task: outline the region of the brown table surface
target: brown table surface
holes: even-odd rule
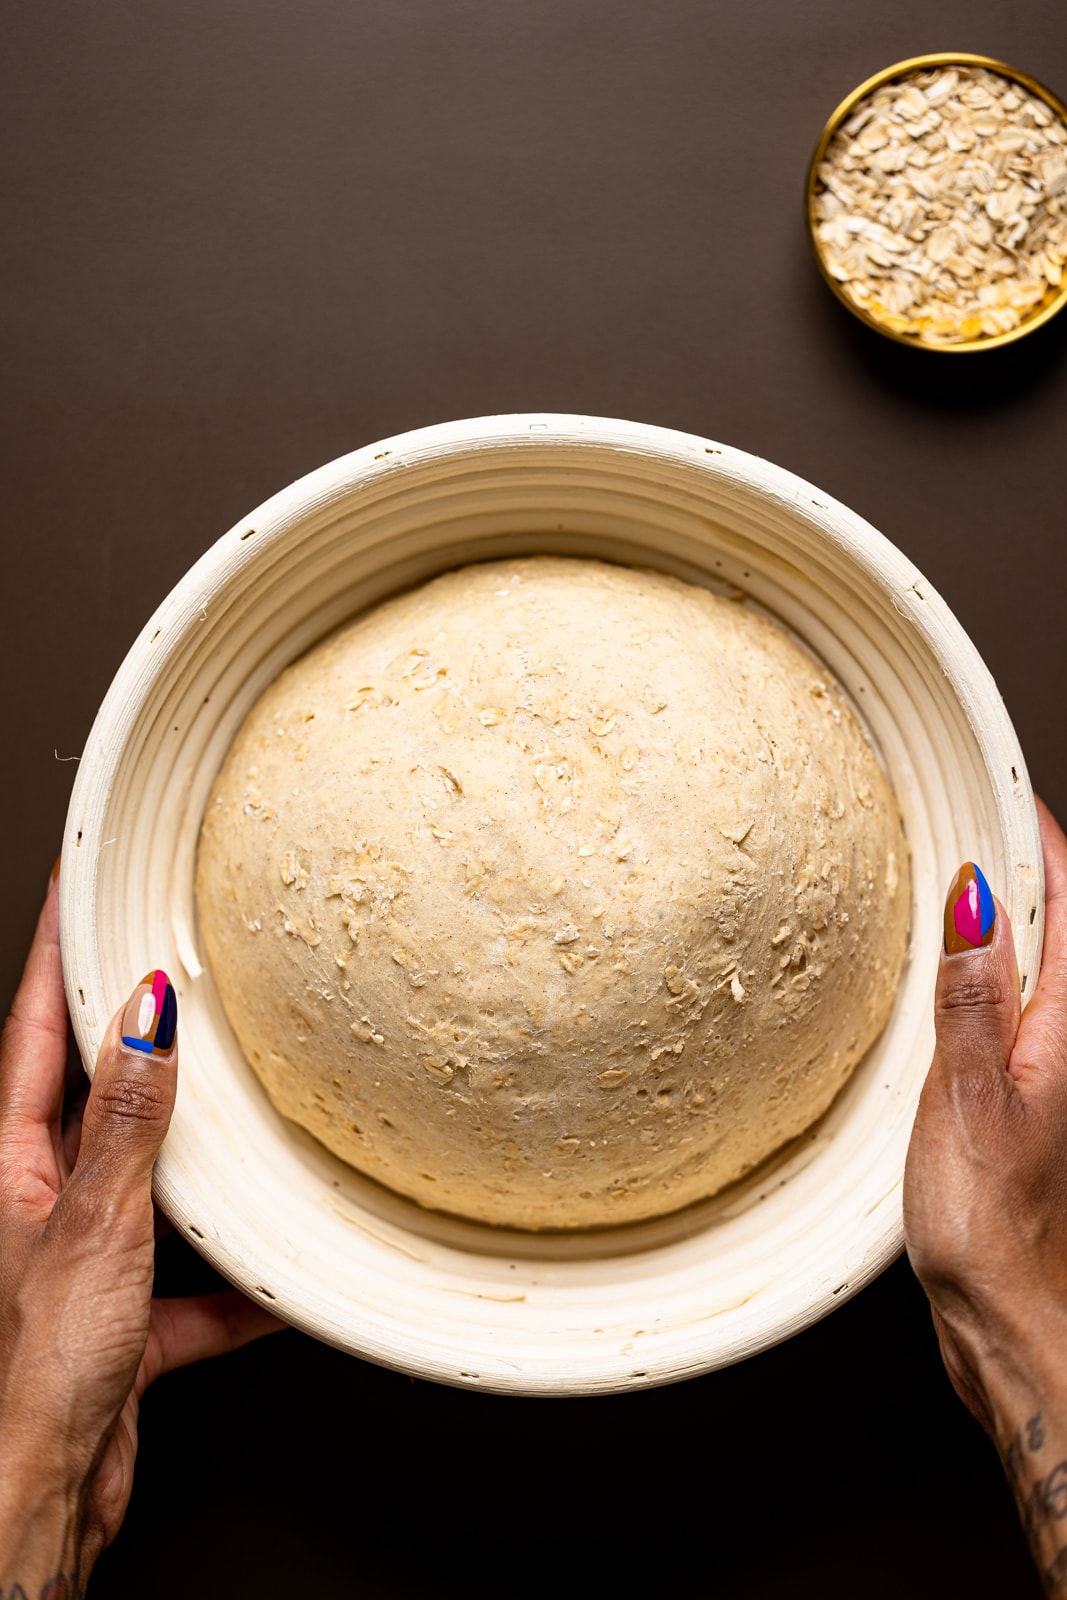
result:
[[[111,677],[147,615],[208,544],[272,491],[337,454],[396,431],[454,417],[540,408],[634,418],[721,438],[796,471],[866,516],[914,560],[953,607],[999,680],[1039,791],[1067,814],[1067,763],[1062,736],[1065,546],[1062,531],[1067,316],[1023,344],[972,359],[921,355],[869,334],[832,299],[809,260],[800,207],[807,156],[830,108],[870,72],[922,50],[962,48],[1009,60],[1067,93],[1067,10],[1030,0],[900,0],[880,8],[833,0],[175,0],[15,1],[6,12],[0,107],[4,154],[3,657],[8,746],[3,802],[8,908],[2,928],[3,1000],[11,995],[62,827],[76,758]],[[602,1595],[765,1597],[1031,1596],[1038,1593],[993,1452],[947,1389],[919,1288],[900,1262],[855,1301],[776,1352],[676,1388],[598,1401],[520,1401],[449,1391],[370,1367],[294,1333],[164,1381],[146,1400],[137,1485],[127,1522],[91,1589],[96,1598],[334,1594],[391,1597]],[[212,1278],[182,1243],[164,1247],[160,1277],[173,1288]]]

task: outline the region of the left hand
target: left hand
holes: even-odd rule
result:
[[[177,1038],[165,1053],[131,1048],[122,1041],[123,1012],[111,1019],[82,1118],[62,1128],[67,1029],[58,932],[58,894],[55,880],[49,888],[23,978],[0,1042],[0,1593],[69,1597],[80,1594],[92,1563],[118,1530],[130,1497],[136,1451],[139,1399],[151,1382],[173,1368],[235,1348],[283,1325],[235,1289],[184,1299],[152,1299],[154,1260],[152,1171],[173,1110],[177,1078]]]

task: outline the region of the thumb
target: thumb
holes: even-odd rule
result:
[[[1011,926],[1004,908],[993,896],[983,873],[973,861],[962,864],[949,888],[944,911],[944,940],[935,993],[936,1048],[931,1073],[959,1081],[966,1079],[1007,1087],[1006,1071],[1020,1022],[1020,990]]]
[[[177,1071],[177,1012],[175,992],[165,972],[155,968],[137,985],[122,1011],[113,1018],[98,1055],[97,1066],[83,1116],[82,1132],[75,1177],[86,1171],[107,1171],[110,1191],[117,1196],[145,1189],[150,1183],[152,1170],[169,1125],[175,1100]]]

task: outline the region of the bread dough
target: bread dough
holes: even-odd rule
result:
[[[536,557],[466,567],[379,606],[290,666],[253,707],[224,763],[203,822],[196,882],[204,942],[227,1017],[276,1107],[354,1167],[427,1206],[525,1229],[592,1227],[650,1217],[712,1194],[803,1130],[824,1111],[886,1022],[904,956],[909,902],[906,846],[896,800],[851,708],[827,671],[779,626],[746,605],[657,573],[574,559]]]

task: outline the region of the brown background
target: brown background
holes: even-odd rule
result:
[[[19,0],[6,8],[0,94],[4,178],[3,610],[5,911],[1,999],[12,990],[61,830],[76,757],[112,675],[145,617],[208,544],[275,489],[335,455],[393,432],[453,417],[540,408],[630,417],[719,437],[797,471],[865,515],[910,556],[949,600],[999,680],[1039,791],[1067,813],[1061,708],[1066,554],[1061,533],[1067,317],[1018,347],[972,359],[919,355],[869,335],[834,302],[809,261],[800,212],[805,163],[824,118],[855,82],[923,49],[973,49],[1012,61],[1067,94],[1067,11],[1037,0],[806,0],[93,0]],[[164,1381],[146,1401],[138,1482],[126,1528],[97,1573],[96,1598],[318,1593],[394,1597],[590,1595],[900,1597],[1037,1595],[995,1456],[949,1392],[915,1281],[901,1262],[857,1300],[777,1352],[672,1390],[591,1402],[520,1402],[448,1391],[368,1367],[295,1334]],[[195,1257],[171,1241],[160,1269],[170,1286],[211,1278]]]

